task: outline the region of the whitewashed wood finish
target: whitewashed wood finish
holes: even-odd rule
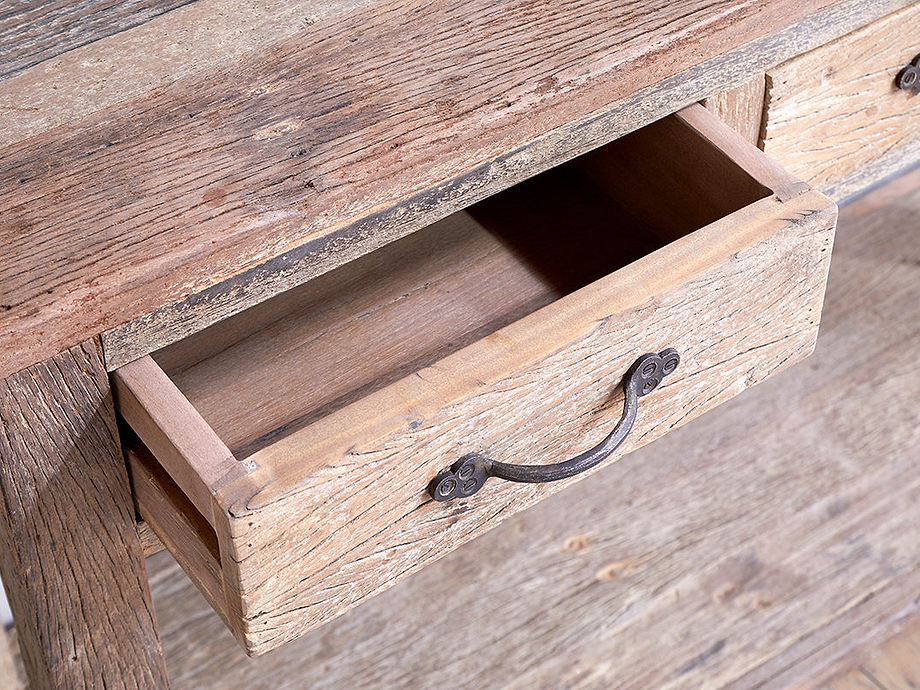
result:
[[[766,115],[763,147],[766,152],[802,179],[836,199],[841,199],[920,159],[920,98],[896,88],[896,74],[920,52],[920,6],[915,4],[835,41],[767,71]]]
[[[691,66],[666,80],[659,71],[650,85],[571,121],[522,146],[511,148],[498,157],[414,196],[401,199],[395,206],[356,220],[330,246],[307,246],[282,254],[272,261],[249,268],[179,301],[167,304],[107,330],[103,335],[109,369],[178,340],[420,228],[533,175],[561,163],[751,77],[795,55],[811,49],[904,6],[911,0],[846,0],[812,13],[777,33],[748,42],[730,51],[722,44],[717,58]],[[757,21],[766,22],[766,16],[760,15]]]

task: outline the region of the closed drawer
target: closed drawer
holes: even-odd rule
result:
[[[836,215],[835,204],[791,176],[697,105],[448,218],[234,318],[113,372],[117,408],[133,430],[125,433],[139,509],[250,653],[261,653],[328,620],[549,494],[594,471],[553,483],[524,484],[492,479],[473,496],[442,502],[431,499],[427,486],[439,472],[470,452],[514,464],[554,463],[599,442],[623,415],[623,376],[641,354],[676,348],[681,366],[639,403],[637,420],[626,440],[601,466],[673,429],[809,354],[815,341]]]
[[[920,98],[898,88],[897,76],[920,52],[920,5],[915,4],[822,47],[788,61],[767,73],[763,139],[763,148],[768,154],[794,174],[835,199],[840,200],[920,159]]]

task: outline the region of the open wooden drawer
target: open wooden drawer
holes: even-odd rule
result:
[[[521,484],[492,479],[474,496],[438,503],[427,493],[432,477],[471,451],[511,464],[554,463],[596,444],[619,421],[623,408],[622,378],[639,355],[674,347],[682,357],[678,369],[639,403],[637,422],[623,444],[605,463],[652,440],[809,354],[815,342],[836,216],[834,204],[781,169],[699,106],[693,106],[145,358],[113,372],[117,408],[132,429],[124,432],[139,510],[250,653],[260,653],[319,625],[576,479],[544,484]]]

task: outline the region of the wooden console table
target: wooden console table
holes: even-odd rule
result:
[[[429,2],[338,0],[322,4],[267,2],[257,7],[236,0],[152,1],[138,3],[94,2],[73,7],[19,1],[0,18],[0,147],[0,378],[0,494],[0,570],[7,586],[33,688],[167,687],[108,372],[211,326],[533,176],[694,103],[728,91],[711,105],[759,124],[764,94],[748,85],[779,65],[912,5],[904,0],[612,2]],[[897,166],[912,149],[907,143],[877,165],[880,172]]]

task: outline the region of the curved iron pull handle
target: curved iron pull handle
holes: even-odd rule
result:
[[[438,474],[429,484],[428,493],[437,501],[447,501],[460,497],[467,497],[477,492],[490,476],[516,482],[539,483],[561,480],[588,470],[606,459],[627,437],[636,419],[638,407],[638,399],[652,392],[664,378],[676,369],[680,361],[679,353],[671,347],[657,353],[648,353],[638,358],[628,371],[624,379],[625,398],[623,415],[610,434],[596,446],[568,460],[548,465],[515,465],[494,461],[477,453],[470,453],[460,458],[447,469]]]
[[[899,72],[896,79],[896,84],[901,90],[910,91],[916,96],[920,91],[920,53],[912,61]]]

